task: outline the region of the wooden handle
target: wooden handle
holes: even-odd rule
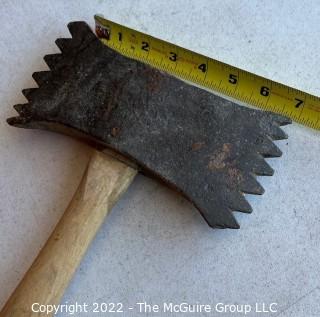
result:
[[[32,312],[32,303],[49,304],[59,304],[63,294],[88,247],[95,236],[105,217],[136,175],[136,171],[130,167],[102,153],[95,152],[88,166],[81,182],[70,204],[45,245],[28,271],[5,305],[0,314],[1,317],[53,316],[49,314]]]

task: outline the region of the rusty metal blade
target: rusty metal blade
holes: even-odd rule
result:
[[[288,137],[279,127],[292,122],[288,118],[275,114],[242,107],[206,91],[190,85],[165,73],[137,61],[129,59],[102,45],[85,22],[75,22],[68,25],[73,37],[69,39],[58,39],[57,44],[62,51],[61,55],[48,55],[44,58],[52,71],[33,74],[40,88],[24,92],[30,103],[23,105],[15,105],[20,116],[8,119],[8,123],[18,127],[47,129],[79,137],[102,149],[108,148],[138,166],[141,172],[159,179],[185,196],[196,206],[210,226],[218,228],[238,228],[239,226],[232,211],[252,212],[251,208],[243,193],[262,194],[264,190],[256,179],[255,175],[273,175],[273,169],[265,162],[264,157],[281,157],[281,152],[272,141]]]

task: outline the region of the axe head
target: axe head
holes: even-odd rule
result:
[[[243,107],[206,91],[190,85],[176,78],[142,63],[125,57],[103,45],[85,22],[72,22],[68,26],[73,38],[59,39],[55,42],[63,54],[46,55],[44,58],[51,71],[37,72],[32,75],[40,88],[22,90],[29,103],[14,106],[20,116],[8,118],[8,123],[16,127],[48,129],[79,137],[86,140],[102,150],[109,149],[125,158],[145,174],[158,178],[181,193],[194,204],[211,227],[220,228],[240,228],[232,212],[237,211],[250,213],[252,209],[243,194],[262,194],[264,190],[256,179],[256,175],[273,175],[273,169],[265,162],[264,157],[281,157],[281,152],[272,141],[287,138],[286,134],[278,127],[290,123],[290,119],[270,112],[264,112]]]

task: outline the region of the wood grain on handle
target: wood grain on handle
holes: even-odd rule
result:
[[[81,182],[70,204],[45,245],[24,277],[1,311],[0,317],[52,316],[50,315],[32,312],[31,307],[33,303],[48,304],[59,304],[63,294],[88,247],[103,222],[105,217],[132,181],[136,174],[136,170],[104,154],[95,151]]]

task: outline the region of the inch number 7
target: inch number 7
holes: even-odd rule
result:
[[[300,99],[296,98],[295,99],[297,102],[295,106],[295,108],[299,108],[303,103],[304,101]]]

